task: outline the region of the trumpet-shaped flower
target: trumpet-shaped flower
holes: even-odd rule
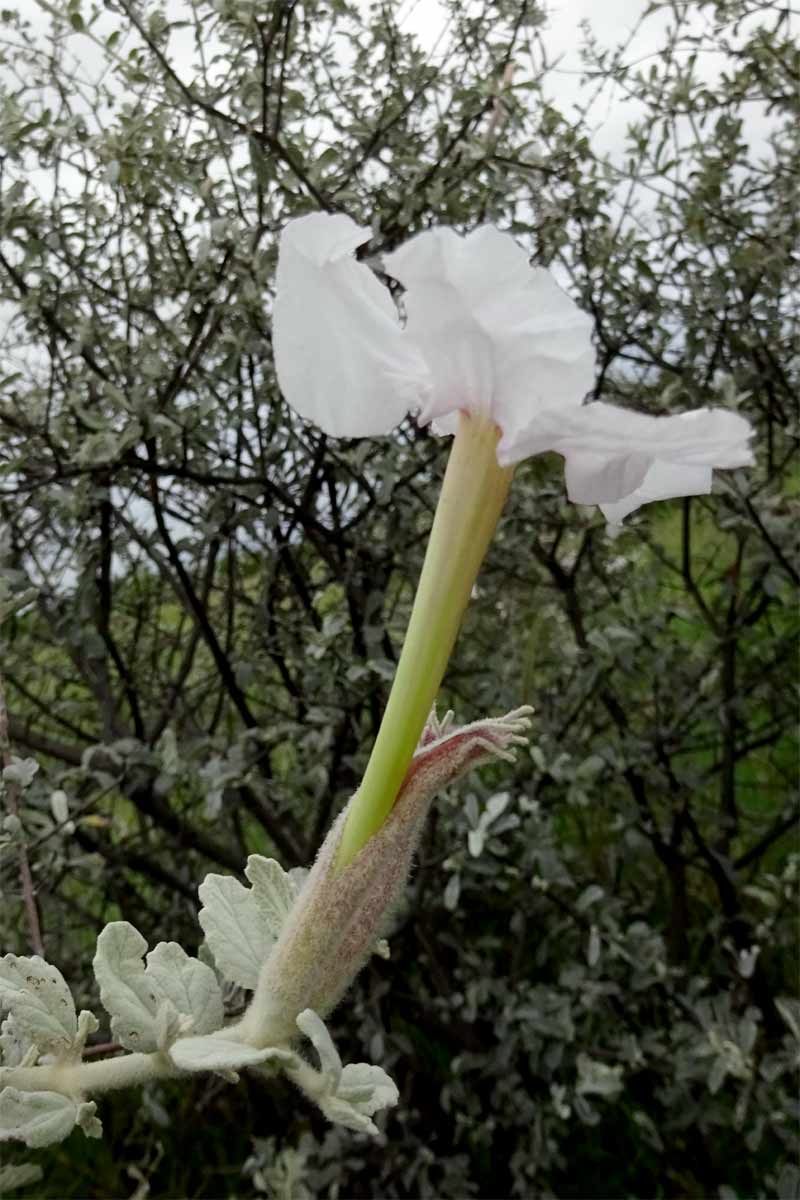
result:
[[[384,258],[385,271],[403,285],[404,326],[388,289],[352,254],[371,234],[346,216],[316,213],[289,223],[281,239],[274,320],[275,361],[283,394],[297,412],[334,436],[353,437],[388,433],[411,410],[441,434],[455,433],[461,411],[488,421],[500,432],[495,452],[500,466],[510,466],[533,454],[553,449],[564,456],[569,497],[580,504],[599,504],[610,521],[617,522],[640,505],[656,499],[710,492],[713,467],[748,466],[750,427],[744,419],[722,409],[705,409],[670,417],[652,417],[602,403],[582,404],[594,381],[595,361],[591,343],[592,322],[557,285],[547,270],[530,266],[525,252],[510,236],[486,225],[463,237],[445,227],[423,232]]]
[[[596,374],[589,319],[559,287],[547,271],[530,266],[524,250],[510,237],[487,225],[463,237],[444,227],[423,232],[384,258],[385,271],[403,286],[403,320],[390,292],[353,252],[371,236],[345,215],[313,214],[289,223],[281,238],[273,328],[276,369],[284,396],[297,412],[334,436],[351,437],[387,433],[411,411],[438,433],[455,436],[409,625],[384,717],[362,784],[350,807],[336,854],[341,871],[384,823],[394,803],[442,679],[473,584],[507,496],[515,464],[529,455],[553,449],[565,458],[569,498],[584,504],[599,504],[612,523],[649,500],[710,491],[713,466],[743,466],[751,461],[748,423],[731,412],[707,409],[674,417],[650,417],[597,402],[583,405]]]

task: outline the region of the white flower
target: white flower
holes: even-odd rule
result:
[[[315,213],[289,223],[281,237],[273,328],[276,369],[284,396],[298,413],[334,436],[351,437],[386,434],[411,411],[441,434],[456,433],[459,411],[486,417],[500,430],[496,459],[505,468],[533,454],[553,449],[565,457],[569,498],[581,504],[599,504],[612,524],[649,500],[710,492],[712,468],[750,465],[750,427],[744,419],[722,409],[705,409],[670,417],[650,417],[602,403],[581,403],[594,382],[595,362],[591,342],[592,322],[558,286],[546,270],[529,265],[526,253],[510,236],[486,225],[463,237],[448,228],[432,229],[416,236],[384,259],[385,270],[403,285],[404,326],[388,290],[352,253],[372,235],[346,216]]]
[[[296,411],[331,435],[352,437],[386,434],[413,409],[424,422],[436,418],[438,432],[453,433],[459,409],[490,416],[503,432],[513,462],[525,456],[513,453],[514,434],[535,411],[553,404],[578,406],[594,380],[594,358],[590,338],[592,322],[557,286],[547,270],[529,267],[527,255],[513,239],[486,225],[463,238],[447,227],[424,232],[384,258],[385,270],[404,285],[405,329],[390,294],[369,268],[356,262],[351,253],[372,236],[346,216],[316,213],[289,223],[281,238],[273,329],[275,361],[283,394]]]

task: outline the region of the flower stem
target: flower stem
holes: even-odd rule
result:
[[[96,1094],[110,1090],[140,1085],[157,1078],[174,1077],[183,1073],[170,1062],[168,1056],[158,1053],[141,1053],[137,1052],[97,1061],[65,1064],[54,1063],[23,1067],[0,1068],[0,1089],[6,1086],[16,1087],[24,1091],[54,1091],[75,1097],[84,1094]]]
[[[490,419],[462,412],[450,455],[403,648],[383,719],[360,788],[352,800],[337,853],[336,870],[342,870],[384,823],[397,796],[437,694],[480,566],[486,553],[509,490],[514,468],[502,468],[497,465],[496,447],[500,432]]]

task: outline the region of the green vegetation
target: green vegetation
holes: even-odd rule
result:
[[[40,1162],[44,1178],[18,1192],[45,1197],[720,1197],[798,1197],[797,1154],[797,749],[798,129],[796,14],[778,4],[741,0],[651,5],[644,22],[658,53],[586,44],[586,70],[599,91],[582,111],[559,106],[559,73],[541,58],[542,9],[523,0],[448,5],[447,53],[427,54],[398,25],[398,5],[186,0],[184,27],[150,0],[36,6],[10,2],[0,15],[0,303],[4,324],[0,378],[0,602],[32,585],[38,594],[3,623],[2,670],[9,711],[9,752],[40,764],[29,787],[6,787],[0,839],[0,945],[17,954],[37,948],[19,871],[23,849],[31,868],[44,947],[86,1007],[93,1007],[88,963],[104,922],[125,917],[148,938],[198,947],[197,886],[207,871],[241,873],[247,853],[274,855],[286,868],[310,864],[332,817],[358,784],[387,699],[448,448],[410,420],[387,440],[338,442],[302,425],[283,404],[275,382],[269,333],[278,234],[288,219],[324,207],[374,227],[373,256],[434,223],[508,228],[595,318],[599,396],[657,414],[711,404],[738,408],[757,427],[755,468],[717,478],[713,495],[644,508],[613,538],[596,512],[567,504],[557,457],[523,465],[469,609],[441,696],[460,722],[529,702],[537,707],[531,749],[441,798],[430,822],[406,899],[389,933],[391,959],[372,959],[332,1022],[344,1053],[381,1063],[401,1088],[381,1144],[329,1127],[283,1082],[205,1080],[103,1099],[104,1142],[75,1135],[52,1151],[7,1150],[3,1163]],[[607,155],[596,149],[597,112],[627,103],[636,100],[623,144]]]

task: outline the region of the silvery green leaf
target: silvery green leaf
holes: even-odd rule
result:
[[[161,999],[156,1010],[154,1025],[155,1035],[158,1050],[165,1053],[185,1030],[182,1021],[188,1019],[182,1018],[170,999]]]
[[[448,911],[453,912],[457,909],[461,886],[460,875],[456,872],[449,879],[445,889],[443,898],[445,907]]]
[[[161,942],[147,956],[146,975],[162,998],[169,999],[178,1013],[192,1018],[192,1033],[197,1034],[210,1033],[222,1026],[224,1015],[222,994],[214,972],[210,967],[187,954],[180,945],[174,942]]]
[[[722,1086],[728,1072],[728,1066],[724,1058],[721,1056],[714,1059],[711,1065],[707,1081],[707,1085],[709,1090],[712,1095],[716,1094]]]
[[[38,1051],[25,1036],[13,1016],[9,1014],[0,1026],[0,1055],[2,1059],[2,1065],[9,1067],[24,1065],[33,1065],[38,1057]]]
[[[276,860],[257,855],[250,855],[244,872],[252,885],[252,891],[259,909],[273,938],[277,940],[296,897],[296,890],[291,879]]]
[[[605,769],[606,763],[602,756],[595,754],[591,754],[579,764],[576,771],[576,775],[582,778],[595,776]]]
[[[479,817],[478,800],[474,793],[468,793],[464,805],[464,810],[468,821],[470,825],[474,826],[478,825]]]
[[[479,857],[482,852],[484,844],[485,832],[484,827],[480,826],[478,828],[472,829],[468,832],[468,847],[470,855],[475,858]]]
[[[394,1082],[381,1067],[365,1063],[347,1064],[343,1070],[337,1094],[339,1098],[357,1106],[359,1110],[370,1116],[378,1110],[395,1105],[399,1097],[399,1092]]]
[[[23,759],[11,754],[11,763],[3,768],[3,777],[6,782],[12,782],[23,788],[29,786],[39,769],[39,764],[34,758]]]
[[[69,807],[67,793],[60,789],[52,792],[50,799],[50,805],[52,814],[55,821],[59,824],[63,824],[67,822],[69,818]]]
[[[540,772],[545,773],[547,769],[547,761],[541,749],[538,745],[532,745],[530,749],[531,757]]]
[[[218,817],[222,809],[223,797],[223,791],[219,788],[212,788],[205,793],[203,813],[206,819],[210,821]]]
[[[605,893],[603,888],[596,884],[591,884],[582,892],[576,903],[575,907],[578,912],[584,912],[603,897]]]
[[[200,780],[204,790],[204,814],[208,819],[212,819],[218,815],[221,810],[225,785],[236,779],[236,773],[232,771],[228,760],[217,755],[212,757],[199,771]]]
[[[340,1057],[323,1021],[312,1009],[306,1009],[297,1018],[296,1024],[312,1042],[319,1056],[321,1071],[318,1077],[322,1088],[309,1093],[329,1120],[359,1132],[367,1132],[374,1135],[380,1132],[370,1118],[376,1110],[396,1104],[399,1096],[396,1086],[382,1068],[365,1063],[351,1064],[343,1068]]]
[[[780,1170],[777,1176],[776,1187],[778,1200],[796,1200],[800,1195],[800,1168],[795,1163],[787,1162]]]
[[[41,1180],[43,1175],[42,1169],[37,1164],[26,1163],[13,1166],[12,1165],[0,1167],[0,1196]]]
[[[13,1139],[22,1141],[32,1148],[46,1146],[60,1141],[67,1137],[74,1127],[79,1107],[72,1099],[62,1094],[53,1092],[23,1092],[11,1087],[6,1087],[0,1093],[0,1141]]]
[[[86,1137],[94,1138],[98,1138],[102,1136],[102,1123],[96,1115],[96,1104],[92,1101],[83,1102],[78,1105],[75,1124],[81,1128]]]
[[[164,770],[171,775],[178,775],[182,764],[175,734],[171,728],[167,728],[162,734],[157,747]]]
[[[287,874],[294,890],[296,896],[299,892],[307,879],[310,872],[310,868],[300,867],[290,868]]]
[[[486,824],[493,822],[504,812],[509,803],[511,798],[510,793],[506,792],[502,792],[491,796],[487,802],[485,814]]]
[[[758,1025],[751,1014],[753,1010],[749,1010],[739,1023],[738,1030],[739,1040],[739,1047],[744,1055],[748,1055],[753,1050],[758,1034]]]
[[[255,897],[253,889],[246,888],[233,877],[209,874],[198,889],[203,906],[198,917],[219,972],[229,981],[251,990],[256,986],[261,966],[274,942]]]
[[[112,922],[99,934],[93,966],[100,990],[101,1001],[111,1017],[111,1035],[126,1048],[131,1050],[154,1051],[157,1047],[155,1016],[158,1000],[153,983],[146,975],[142,957],[147,948],[147,943],[140,933],[128,922]]]
[[[59,971],[38,956],[27,958],[9,954],[0,960],[0,1005],[10,1011],[21,1034],[39,1047],[40,1051],[64,1052],[72,1043],[77,1031],[77,1019],[73,1000],[68,987]]]
[[[596,925],[592,924],[590,932],[587,950],[587,962],[590,967],[595,967],[600,958],[601,946],[600,934]]]
[[[17,838],[22,832],[23,828],[22,823],[17,815],[9,813],[3,819],[1,828],[12,838]]]
[[[356,1132],[370,1133],[374,1136],[379,1133],[378,1128],[371,1119],[346,1102],[334,1095],[320,1100],[319,1106],[324,1115],[334,1124],[340,1125]]]
[[[296,1057],[292,1052],[271,1047],[259,1049],[226,1037],[222,1033],[217,1036],[191,1037],[181,1038],[171,1046],[170,1055],[176,1066],[186,1071],[231,1070],[262,1064],[270,1060],[289,1065],[294,1062]]]
[[[578,1081],[576,1087],[576,1094],[580,1096],[593,1095],[598,1095],[611,1099],[615,1099],[623,1089],[622,1076],[622,1065],[609,1066],[596,1060],[591,1059],[588,1055],[582,1053],[577,1056]]]
[[[72,1055],[76,1058],[80,1058],[89,1035],[96,1032],[99,1027],[99,1022],[92,1012],[86,1010],[81,1010],[78,1016],[76,1035],[70,1048]]]
[[[800,1002],[796,999],[788,997],[781,997],[776,999],[775,1005],[791,1033],[796,1040],[800,1043]]]
[[[312,1043],[319,1057],[322,1072],[328,1076],[335,1091],[342,1073],[342,1063],[328,1030],[324,1023],[315,1011],[309,1008],[300,1013],[296,1019],[296,1023],[298,1027]]]
[[[737,961],[737,968],[741,977],[747,979],[751,978],[754,972],[757,960],[760,953],[760,946],[755,945],[739,951]]]
[[[364,1063],[346,1065],[343,1069],[338,1087],[333,1093],[322,1097],[319,1102],[322,1112],[334,1123],[356,1131],[377,1135],[380,1131],[370,1118],[377,1110],[395,1105],[399,1097],[398,1089],[392,1080],[380,1067]]]

